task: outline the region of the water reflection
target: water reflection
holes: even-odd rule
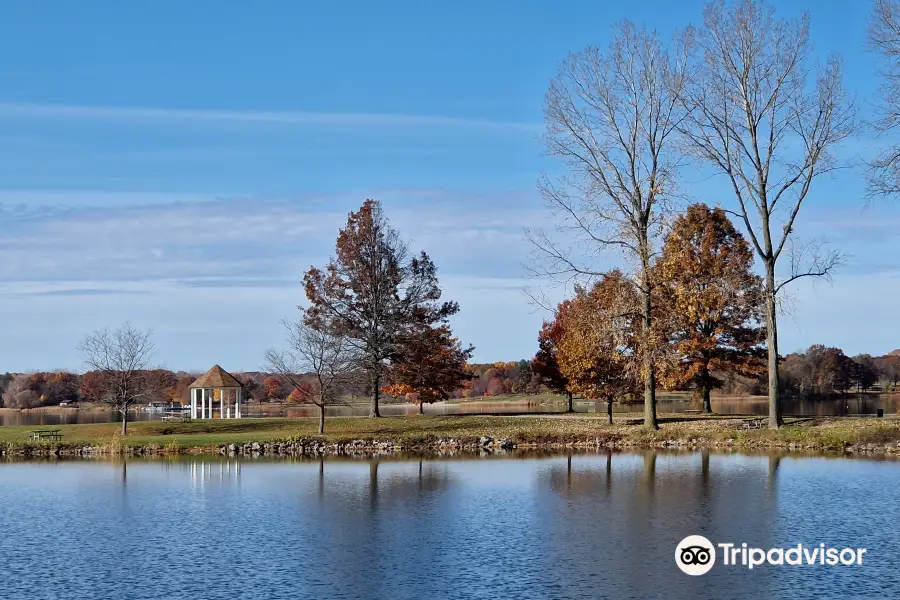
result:
[[[0,572],[5,573],[4,597],[181,598],[428,598],[451,597],[494,598],[688,598],[733,597],[882,597],[900,584],[892,553],[900,538],[893,528],[871,525],[892,505],[900,480],[900,463],[700,452],[687,454],[645,452],[441,460],[411,459],[281,461],[222,459],[102,462],[14,463],[0,466]],[[871,568],[840,572],[814,567],[790,571],[715,569],[705,577],[688,578],[675,569],[673,554],[676,543],[688,534],[761,547],[802,543],[852,544],[870,548]]]
[[[239,482],[241,473],[242,463],[238,460],[223,460],[214,461],[194,460],[180,466],[189,470],[192,484],[196,487],[202,487],[209,483]]]
[[[571,456],[554,460],[540,475],[546,497],[540,502],[539,529],[535,537],[541,541],[541,552],[551,555],[567,554],[595,567],[589,579],[577,585],[555,576],[553,586],[590,596],[592,587],[601,583],[611,597],[631,595],[637,590],[652,590],[657,585],[677,585],[673,597],[717,597],[713,587],[747,577],[745,572],[714,571],[700,581],[680,575],[671,556],[678,541],[689,534],[700,534],[712,540],[745,542],[767,548],[775,544],[776,496],[768,492],[769,472],[778,465],[766,457],[752,458],[703,452],[686,455],[645,452],[625,455],[606,454],[602,458]],[[778,589],[772,573],[760,573],[751,577],[755,597],[778,596]]]

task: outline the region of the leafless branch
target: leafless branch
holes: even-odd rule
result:
[[[821,277],[830,281],[832,270],[844,263],[844,257],[839,251],[826,249],[823,242],[816,240],[801,244],[792,243],[790,249],[790,276],[777,284],[776,289],[776,294],[785,286],[792,282],[805,277]]]
[[[875,52],[881,55],[884,61],[882,73],[883,80],[880,89],[880,101],[878,107],[878,118],[873,124],[876,131],[883,134],[893,131],[900,123],[900,0],[875,0],[870,20],[869,35],[869,46]],[[869,161],[867,199],[870,200],[881,197],[896,197],[900,192],[900,144],[893,143]]]
[[[280,376],[296,389],[306,393],[305,400],[320,407],[340,403],[343,394],[359,372],[361,362],[359,355],[348,338],[329,332],[318,331],[302,321],[294,322],[285,320],[281,321],[287,332],[288,351],[269,350],[266,354],[267,363],[272,371]]]
[[[535,250],[533,275],[566,280],[592,280],[608,271],[615,258],[607,255],[612,250],[638,262],[635,276],[642,288],[650,287],[644,270],[652,258],[654,238],[658,235],[660,220],[676,196],[676,175],[684,157],[673,142],[673,133],[685,114],[677,96],[683,81],[684,57],[671,55],[656,35],[625,21],[607,50],[591,46],[566,58],[544,101],[547,130],[544,140],[549,154],[563,160],[568,173],[554,180],[543,176],[538,185],[551,211],[556,235],[543,230],[529,231],[526,235]]]

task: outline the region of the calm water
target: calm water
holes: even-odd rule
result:
[[[788,416],[823,416],[873,414],[882,408],[886,414],[897,414],[899,396],[864,395],[860,397],[818,401],[785,400],[784,414]],[[477,414],[556,413],[566,411],[564,402],[516,402],[490,401],[488,402],[440,403],[425,406],[425,414],[442,415]],[[0,425],[18,425],[29,426],[113,422],[121,420],[117,412],[87,411],[68,411],[61,414],[38,412],[0,412]],[[719,414],[750,415],[765,415],[769,413],[766,398],[728,399],[712,398],[712,409]],[[250,418],[269,417],[314,417],[318,415],[316,407],[300,406],[262,413],[252,406],[243,415]],[[675,399],[660,395],[660,412],[679,413],[696,407],[690,402],[679,398]],[[360,404],[353,406],[335,406],[328,409],[328,416],[368,416],[369,406]],[[384,416],[404,416],[418,413],[418,406],[399,404],[383,404],[380,409]],[[576,412],[606,413],[605,403],[575,402]],[[131,420],[159,420],[163,412],[148,412],[141,410],[130,415]],[[623,405],[615,404],[614,413],[643,411],[642,404]]]
[[[900,463],[842,459],[651,453],[565,457],[432,460],[289,462],[236,461],[0,463],[0,594],[3,598],[180,599],[360,598],[387,599],[474,598],[874,598],[900,595],[896,493],[900,486]],[[765,548],[799,544],[868,547],[862,566],[715,567],[704,577],[690,577],[679,572],[673,560],[676,543],[689,534]]]

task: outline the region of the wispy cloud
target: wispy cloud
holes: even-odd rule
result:
[[[193,288],[268,288],[272,289],[283,288],[293,288],[300,289],[302,284],[299,276],[294,278],[264,277],[232,277],[180,279],[174,282],[177,286]]]
[[[157,354],[170,368],[203,370],[218,362],[230,370],[256,370],[263,364],[265,349],[283,344],[284,332],[279,320],[298,317],[297,305],[305,303],[302,287],[295,279],[295,289],[286,289],[278,278],[248,278],[242,282],[248,285],[222,287],[185,285],[183,280],[136,281],[129,283],[104,281],[0,282],[0,317],[6,325],[0,351],[0,372],[48,368],[83,368],[77,349],[79,343],[89,331],[130,320],[141,328],[153,328]],[[490,361],[526,357],[533,352],[542,317],[522,302],[521,280],[494,277],[448,276],[440,277],[446,298],[460,301],[461,313],[452,319],[454,331],[464,342],[476,344],[476,360]],[[94,295],[57,293],[78,288],[109,291]],[[53,344],[41,343],[43,332],[52,332]],[[227,334],[222,333],[222,322],[230,324]]]
[[[150,292],[117,288],[72,288],[70,289],[61,289],[31,292],[9,293],[2,294],[9,297],[36,297],[46,296],[53,297],[60,296],[64,297],[69,296],[90,296],[123,295],[146,294]]]
[[[111,106],[59,105],[24,103],[0,103],[0,119],[73,119],[92,120],[225,122],[274,124],[298,126],[363,127],[467,127],[528,132],[541,131],[541,124],[462,117],[384,113],[342,113],[295,111],[195,109]]]
[[[10,195],[0,190],[0,202],[23,208],[0,209],[0,281],[49,282],[62,280],[131,282],[170,279],[191,287],[257,287],[264,285],[298,286],[303,273],[313,264],[323,264],[333,251],[335,237],[350,210],[355,210],[366,196],[383,199],[392,223],[410,240],[413,250],[427,250],[439,265],[441,274],[513,277],[521,275],[519,264],[524,254],[522,228],[541,222],[533,194],[510,193],[472,194],[442,190],[387,190],[364,193],[291,198],[218,198],[210,196],[172,194],[173,202],[165,203],[166,195],[128,195],[77,193],[20,192]]]

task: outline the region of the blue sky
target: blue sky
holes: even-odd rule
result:
[[[542,226],[548,217],[535,185],[540,173],[555,170],[540,145],[543,94],[564,55],[588,44],[605,45],[614,24],[625,16],[668,35],[677,27],[700,20],[702,2],[340,2],[105,2],[59,3],[11,0],[0,4],[0,320],[0,371],[82,367],[76,344],[92,329],[128,320],[154,329],[159,361],[172,369],[205,369],[215,362],[235,371],[261,368],[265,349],[282,343],[279,319],[296,315],[304,270],[329,258],[337,228],[366,197],[382,199],[393,223],[435,259],[447,296],[461,302],[454,326],[462,340],[475,344],[477,361],[511,360],[531,356],[543,314],[532,307],[521,289],[533,284],[522,267],[530,251],[522,229]],[[792,314],[782,318],[782,349],[787,352],[819,341],[851,352],[883,353],[900,346],[894,299],[900,291],[896,262],[900,205],[883,203],[863,212],[861,170],[851,168],[818,183],[801,217],[798,234],[825,237],[849,256],[832,283],[802,284],[791,288]],[[844,53],[848,85],[866,111],[877,85],[877,62],[865,50],[866,3],[809,2],[815,48]],[[729,203],[728,187],[687,175],[685,186],[699,201]],[[846,145],[847,156],[865,156],[878,144],[863,137]],[[806,3],[778,2],[781,14],[796,14]]]

